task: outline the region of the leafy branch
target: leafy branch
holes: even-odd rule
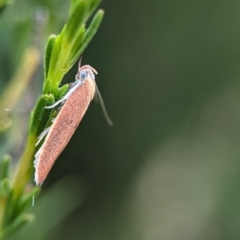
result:
[[[29,130],[25,147],[15,172],[13,180],[9,174],[9,170],[11,162],[10,157],[6,156],[1,161],[2,165],[0,179],[0,237],[7,235],[33,219],[33,216],[26,213],[21,214],[26,207],[31,203],[33,194],[39,192],[39,187],[28,187],[32,181],[33,171],[33,158],[36,151],[36,146],[37,139],[41,132],[47,127],[51,120],[54,113],[52,109],[46,109],[45,107],[51,105],[65,94],[69,88],[67,84],[59,87],[64,76],[72,67],[89,44],[96,32],[103,18],[104,13],[101,9],[97,11],[87,29],[85,25],[86,22],[96,9],[101,0],[72,0],[69,13],[69,17],[66,24],[58,35],[51,35],[48,40],[45,48],[44,67],[44,77],[42,93],[37,102],[30,116],[29,126]]]

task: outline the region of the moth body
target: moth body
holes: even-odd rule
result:
[[[36,154],[34,163],[35,171],[35,179],[36,185],[41,185],[47,176],[53,165],[60,154],[64,149],[71,138],[82,119],[90,103],[94,97],[96,88],[96,85],[93,72],[98,73],[94,69],[87,65],[81,67],[76,77],[76,81],[74,82],[73,86],[61,100],[57,102],[53,105],[46,108],[52,108],[59,104],[64,102],[64,104],[53,122],[52,126],[40,135],[40,139],[38,142],[47,134],[45,141]]]

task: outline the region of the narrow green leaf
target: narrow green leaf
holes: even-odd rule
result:
[[[95,15],[93,19],[84,36],[81,46],[78,50],[78,51],[75,55],[71,63],[76,61],[77,59],[82,53],[86,48],[92,39],[93,37],[96,33],[102,21],[104,15],[104,11],[103,10],[99,10]]]
[[[49,118],[52,111],[52,109],[45,109],[45,106],[49,106],[53,104],[54,102],[54,96],[51,94],[43,94],[39,99],[36,105],[34,110],[32,124],[31,129],[31,133],[37,136],[44,130],[45,126],[47,123]]]
[[[77,59],[79,58],[80,54],[78,56],[78,50],[80,49],[84,35],[86,30],[85,31],[85,27],[83,24],[81,29],[78,33],[78,35],[75,40],[73,44],[73,46],[70,53],[68,61],[71,64],[68,66],[72,67],[75,62],[71,61],[74,59],[78,60]]]
[[[6,178],[1,181],[0,182],[0,196],[3,197],[8,197],[8,196],[10,192],[10,183],[9,179]]]
[[[11,198],[12,194],[11,193],[10,183],[9,179],[2,179],[4,180],[0,181],[0,207],[1,205],[0,214],[0,218],[1,226],[7,226],[8,223],[12,212],[14,207],[13,206]]]
[[[81,0],[72,0],[71,3],[70,7],[69,16],[71,16],[75,8],[80,1],[83,1]]]
[[[0,179],[2,179],[9,178],[10,168],[10,164],[12,159],[11,158],[9,155],[4,155],[1,161],[1,168],[0,166],[1,172]]]
[[[59,45],[62,46],[63,38],[64,40],[67,25],[65,24],[63,28],[62,29],[61,33],[59,35]]]
[[[56,97],[56,101],[63,97],[66,93],[69,87],[69,86],[70,85],[66,84],[64,85],[58,89],[57,96]]]
[[[47,78],[49,67],[50,62],[53,49],[55,41],[57,36],[52,34],[52,36],[51,34],[46,45],[45,51],[44,64],[44,79],[48,79]]]
[[[47,79],[52,81],[55,80],[51,78],[56,66],[59,56],[61,49],[60,38],[59,35],[55,38],[53,49],[51,55],[51,57],[48,70]],[[45,90],[45,85],[44,88]]]
[[[101,0],[91,0],[93,1],[89,1],[89,3],[88,12],[86,18],[89,18],[91,16],[98,6],[100,4]]]
[[[78,3],[74,9],[73,13],[72,13],[68,22],[67,25],[65,33],[65,38],[64,38],[67,43],[71,43],[75,37],[78,32],[79,28],[84,23],[86,14],[87,6],[87,5],[86,1],[82,1]]]
[[[43,85],[43,89],[42,94],[48,94],[52,93],[53,89],[52,90],[53,86],[51,85],[53,85],[51,80],[48,76],[47,80],[46,78]]]
[[[101,1],[102,0],[88,0],[87,3],[88,4],[87,7],[88,8],[86,13],[85,20],[86,21],[92,14],[94,12]],[[72,0],[70,8],[70,14],[71,16],[78,3],[83,0]]]

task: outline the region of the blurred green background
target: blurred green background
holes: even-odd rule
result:
[[[240,239],[240,146],[240,1],[170,1],[104,0],[100,6],[106,14],[100,29],[83,56],[83,64],[89,64],[98,70],[99,74],[96,79],[114,126],[110,128],[105,121],[99,105],[92,103],[86,115],[69,144],[57,161],[43,186],[43,191],[39,201],[44,203],[36,217],[40,222],[31,226],[24,232],[23,239],[31,239],[136,240],[198,240],[202,239],[221,240]],[[26,0],[14,2],[3,10],[0,17],[0,86],[2,91],[19,63],[20,57],[26,46],[36,46],[43,54],[46,41],[50,33],[59,33],[67,17],[68,1],[39,1]],[[16,109],[14,131],[1,137],[2,153],[9,150],[17,160],[24,143],[24,132],[18,129],[27,129],[27,121],[22,121],[17,110],[28,111],[33,107],[42,87],[42,63]],[[75,200],[77,206],[58,227],[54,226],[43,237],[41,234],[52,219],[56,218],[68,199]],[[76,65],[63,81],[72,82],[77,69]],[[58,201],[63,201],[60,209],[56,207]],[[59,194],[50,189],[58,188]]]

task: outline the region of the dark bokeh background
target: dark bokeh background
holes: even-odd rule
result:
[[[175,240],[192,240],[209,239],[213,240],[240,239],[239,225],[240,221],[240,92],[240,1],[168,1],[106,0],[100,5],[106,12],[104,21],[95,38],[83,55],[83,63],[91,65],[98,70],[97,83],[105,101],[109,113],[114,123],[114,127],[109,127],[105,121],[99,106],[93,103],[69,144],[56,163],[44,185],[43,191],[63,177],[71,174],[79,176],[75,182],[82,197],[80,206],[58,227],[43,239],[83,239],[156,240],[160,239]],[[25,0],[17,4],[26,6],[19,10],[27,11],[40,9],[51,16],[46,33],[42,35],[44,44],[49,32],[59,32],[67,15],[65,1],[39,1],[34,3]],[[73,81],[76,68],[66,76],[65,81]],[[42,212],[42,217],[51,218],[51,207]],[[42,84],[34,83],[39,92]],[[1,62],[7,62],[4,58],[1,49]],[[1,35],[7,35],[9,31],[5,30]]]

